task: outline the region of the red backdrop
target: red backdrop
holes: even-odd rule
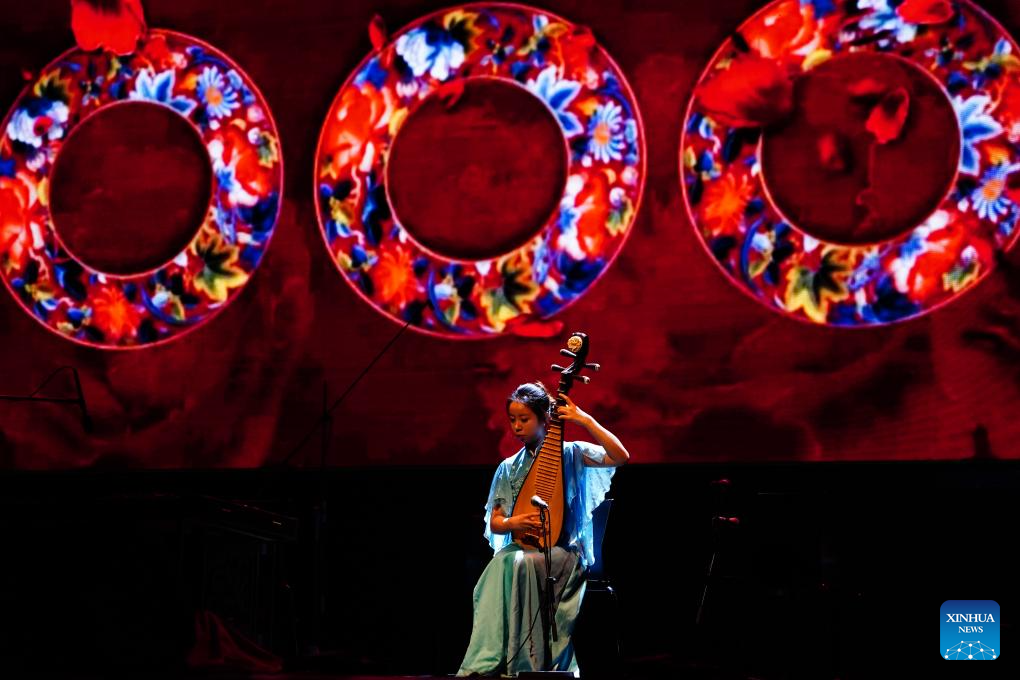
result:
[[[648,143],[648,178],[642,210],[621,256],[589,293],[560,316],[566,331],[585,330],[592,338],[592,358],[605,366],[590,386],[576,388],[577,401],[622,437],[637,462],[788,459],[805,460],[960,458],[971,455],[975,428],[984,425],[995,456],[1019,456],[1020,284],[1019,255],[972,292],[934,314],[896,326],[867,330],[836,330],[790,321],[755,304],[725,280],[700,246],[684,213],[678,181],[677,150],[683,113],[696,78],[715,49],[760,3],[748,0],[648,2],[549,2],[544,8],[589,27],[625,71],[641,106]],[[325,380],[333,400],[400,328],[367,306],[341,279],[327,256],[316,222],[311,176],[317,132],[336,90],[371,47],[366,27],[378,11],[392,30],[448,3],[284,1],[261,3],[148,0],[149,25],[182,31],[208,41],[236,60],[261,88],[279,124],[286,169],[286,197],[270,252],[241,296],[214,320],[177,342],[141,351],[106,352],[75,345],[48,332],[26,314],[5,290],[0,297],[0,393],[27,393],[59,365],[79,367],[96,432],[85,435],[73,407],[0,402],[0,448],[4,467],[61,468],[105,464],[145,467],[257,466],[283,460],[315,423]],[[519,381],[548,378],[562,340],[446,341],[407,330],[335,413],[328,465],[492,463],[515,448],[505,432],[502,400]],[[72,44],[68,2],[6,4],[0,17],[0,100],[10,107],[23,84],[22,71],[36,72]],[[133,225],[150,225],[174,203],[167,186],[194,192],[195,180],[125,152],[110,157],[123,173],[140,172],[163,191],[148,203],[124,202],[126,212],[106,224],[95,218],[82,237],[115,254]],[[981,3],[1014,34],[1020,33],[1020,6],[1000,0]],[[314,439],[291,459],[295,464],[318,464],[319,442]],[[65,206],[87,193],[65,177]],[[514,206],[515,197],[496,192],[493,198]],[[57,379],[47,392],[71,388]]]

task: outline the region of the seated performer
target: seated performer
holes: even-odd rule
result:
[[[525,447],[499,465],[492,482],[486,506],[484,534],[495,554],[481,575],[473,592],[474,618],[469,645],[457,676],[513,674],[526,671],[563,670],[579,673],[570,638],[585,589],[583,570],[593,562],[592,511],[602,502],[610,486],[614,468],[628,462],[629,454],[618,438],[579,407],[566,395],[560,394],[565,404],[555,411],[562,422],[573,422],[585,428],[598,445],[580,441],[564,442],[562,464],[565,501],[563,540],[551,550],[556,634],[555,642],[550,641],[551,661],[546,663],[546,642],[542,616],[546,578],[545,554],[538,550],[524,550],[513,539],[511,531],[541,528],[540,511],[528,504],[528,510],[511,516],[517,498],[545,436],[555,402],[541,382],[521,384],[507,399],[506,409],[512,431]]]

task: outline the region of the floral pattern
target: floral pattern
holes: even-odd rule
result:
[[[318,214],[323,237],[340,273],[354,290],[380,311],[423,332],[458,338],[485,338],[529,327],[533,322],[553,316],[580,297],[609,266],[627,239],[641,200],[645,176],[644,134],[634,97],[617,66],[587,31],[556,16],[526,6],[478,3],[431,14],[410,25],[359,65],[336,96],[321,132],[316,158]],[[450,96],[471,77],[496,78],[519,85],[544,102],[559,125],[570,151],[566,187],[555,212],[526,245],[498,257],[475,261],[456,260],[423,248],[390,212],[386,191],[386,158],[404,120],[429,96]]]
[[[967,0],[950,3],[943,0],[859,0],[843,3],[814,0],[775,0],[751,17],[718,51],[703,73],[687,112],[680,148],[681,183],[688,212],[704,246],[731,281],[756,300],[797,320],[837,326],[868,326],[896,322],[929,312],[968,290],[993,269],[997,255],[1016,243],[1020,184],[1009,181],[1020,165],[1020,63],[1016,44],[994,20]],[[761,127],[785,112],[783,96],[794,78],[834,55],[865,51],[886,53],[906,59],[937,78],[956,113],[962,148],[954,188],[925,222],[885,242],[850,245],[823,242],[784,220],[763,187],[759,154]]]
[[[70,50],[44,69],[43,75],[20,96],[5,121],[0,146],[0,276],[22,306],[46,327],[74,341],[106,349],[136,348],[172,339],[206,321],[229,303],[246,283],[268,247],[278,215],[282,185],[282,165],[277,132],[263,98],[239,68],[214,49],[187,35],[152,29],[134,54],[121,58],[110,53]],[[126,276],[104,273],[72,258],[55,231],[48,204],[49,175],[62,143],[74,126],[104,108],[126,101],[142,101],[167,107],[188,120],[198,131],[210,156],[214,182],[208,213],[191,243],[171,261],[154,271]]]

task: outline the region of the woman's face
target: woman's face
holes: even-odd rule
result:
[[[525,445],[531,447],[538,443],[544,436],[544,422],[538,418],[532,410],[523,403],[515,401],[510,403],[507,410],[511,429],[516,437],[522,441]]]

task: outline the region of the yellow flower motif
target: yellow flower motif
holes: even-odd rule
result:
[[[228,296],[229,289],[243,286],[248,278],[248,274],[237,266],[240,250],[237,246],[226,243],[217,231],[204,227],[192,245],[194,253],[204,261],[205,265],[202,271],[192,280],[195,289],[206,293],[213,302],[225,302]]]
[[[444,16],[443,25],[446,30],[451,31],[455,28],[463,26],[467,32],[468,39],[473,38],[477,31],[474,27],[475,22],[478,16],[477,12],[469,12],[462,10],[455,10],[448,13]]]
[[[624,195],[622,199],[622,205],[611,212],[606,223],[607,229],[612,236],[616,236],[622,233],[626,230],[627,225],[631,223],[634,211],[634,206],[633,202],[628,196]]]
[[[273,167],[278,163],[280,158],[279,143],[276,137],[266,131],[262,131],[259,136],[258,151],[260,165],[264,167]]]
[[[339,224],[349,227],[353,219],[353,215],[350,207],[347,201],[338,200],[334,197],[330,197],[329,202],[331,218]]]
[[[577,107],[586,117],[591,117],[599,107],[599,100],[595,97],[590,97],[578,103]]]
[[[38,97],[62,101],[66,103],[69,99],[70,79],[63,79],[59,78],[59,69],[55,69],[42,75],[33,88],[33,94]]]
[[[827,49],[821,48],[815,50],[808,54],[803,63],[802,66],[803,71],[807,71],[815,67],[831,58],[832,52]]]
[[[162,297],[166,299],[165,303],[161,306],[163,311],[176,321],[184,321],[186,317],[186,310],[180,298],[165,287],[161,285],[157,285],[155,289],[155,297]]]
[[[401,107],[396,109],[395,109],[391,115],[388,125],[388,132],[391,138],[396,136],[397,133],[407,118],[409,111],[408,107]]]
[[[964,265],[958,264],[949,271],[944,273],[942,278],[944,290],[950,290],[955,293],[959,292],[974,283],[977,279],[980,268],[980,262],[976,259]]]
[[[692,170],[696,166],[697,162],[697,157],[692,147],[687,147],[684,151],[684,165],[686,169]]]
[[[802,310],[814,322],[825,324],[830,303],[842,301],[850,296],[846,283],[853,269],[849,264],[853,251],[849,249],[829,248],[823,255],[821,266],[816,272],[802,266],[795,267],[788,272],[787,277],[788,284],[784,296],[785,309],[791,312]]]
[[[989,66],[994,65],[998,66],[1004,71],[1012,71],[1020,69],[1020,59],[1015,55],[1007,53],[997,53],[984,57],[978,61],[967,61],[963,62],[963,66],[969,70],[985,71]]]
[[[486,289],[480,296],[481,305],[486,309],[488,318],[493,328],[498,332],[502,332],[508,322],[519,315],[531,312],[531,303],[538,297],[539,288],[533,279],[531,263],[522,253],[516,253],[500,261],[499,266],[503,281],[501,287]]]
[[[54,299],[56,296],[51,283],[48,281],[41,281],[35,284],[29,284],[24,286],[25,291],[31,296],[34,301],[39,302]]]
[[[558,38],[567,34],[569,30],[565,24],[558,22],[548,22],[541,31],[536,31],[532,34],[527,43],[517,50],[517,55],[528,55],[538,50],[539,42],[543,39],[549,38],[554,39]]]
[[[748,270],[751,278],[754,279],[761,275],[767,268],[771,262],[773,253],[775,248],[775,237],[774,232],[770,230],[767,234],[768,242],[768,246],[760,252],[753,253],[754,259],[750,262]]]
[[[992,166],[1009,163],[1011,159],[1011,150],[1007,147],[1000,144],[994,144],[985,148],[988,155],[989,163]]]
[[[106,80],[112,80],[116,76],[122,65],[121,60],[116,56],[114,55],[110,57],[108,69],[106,75]]]

